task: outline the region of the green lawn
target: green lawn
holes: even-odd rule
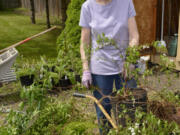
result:
[[[22,10],[24,12],[23,13],[27,14],[28,11],[20,9],[14,9],[16,10],[4,11],[0,11],[0,49],[2,49],[20,41],[24,39],[40,32],[46,30],[46,21],[45,17],[36,17],[37,24],[31,24],[30,17],[31,16],[26,15],[22,14]],[[57,46],[56,44],[56,40],[59,35],[61,31],[60,26],[59,28],[47,33],[28,42],[18,47],[17,48],[20,54],[21,55],[22,55],[26,58],[38,58],[42,55],[44,55],[48,58],[52,58],[56,57],[57,53],[56,50]],[[55,20],[57,25],[59,23],[60,25],[60,18],[59,20],[52,18],[53,22],[53,24]]]

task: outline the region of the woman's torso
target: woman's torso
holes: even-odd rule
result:
[[[84,4],[83,6],[86,6],[87,9],[90,14],[90,20],[89,25],[91,29],[92,49],[91,53],[90,68],[92,73],[96,74],[107,75],[120,73],[122,71],[124,59],[125,57],[125,51],[127,47],[129,42],[128,27],[128,21],[129,1],[131,0],[113,0],[109,3],[105,5],[101,5],[94,0],[87,0]],[[106,37],[115,41],[115,45],[113,45],[111,41],[104,43],[101,41],[102,42],[98,43],[97,42],[100,36],[102,40]],[[101,36],[104,34],[105,37]]]

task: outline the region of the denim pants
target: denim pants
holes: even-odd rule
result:
[[[103,95],[107,96],[112,94],[113,86],[114,82],[117,90],[120,90],[123,86],[123,84],[125,81],[122,76],[123,75],[118,74],[114,75],[100,75],[92,74],[93,85],[96,87],[98,87],[98,90],[94,90],[93,93],[94,97],[98,99],[99,101],[103,96]],[[106,118],[103,113],[97,105],[96,103],[95,105],[97,116],[100,131],[100,135],[106,135],[111,127],[112,127],[111,125]],[[104,108],[109,115],[111,115],[111,112],[112,106],[109,98],[104,98],[101,103]],[[131,88],[136,88],[137,86],[136,81],[133,79],[132,79],[128,81],[127,80],[126,87]],[[100,93],[99,91],[100,89]]]

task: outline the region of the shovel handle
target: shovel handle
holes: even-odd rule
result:
[[[89,98],[95,102],[103,113],[108,120],[111,124],[113,127],[113,128],[118,129],[118,127],[111,117],[110,116],[106,111],[99,101],[100,100],[97,100],[94,96],[77,93],[74,93],[73,96],[76,97],[85,98]]]
[[[73,96],[75,97],[82,98],[86,98],[86,95],[78,93],[74,93]]]
[[[46,33],[55,29],[56,28],[58,27],[55,26],[51,28],[37,34],[27,38],[23,40],[8,47],[1,50],[0,49],[0,53],[2,53],[12,48],[14,48],[22,44],[23,44],[28,41],[40,36],[41,35],[45,34]]]

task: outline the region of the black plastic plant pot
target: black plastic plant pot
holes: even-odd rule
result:
[[[54,79],[52,79],[52,82],[53,86],[58,87],[60,87],[62,91],[63,90],[67,90],[71,88],[72,84],[72,83],[69,78],[68,78],[65,76],[63,76],[56,85]]]
[[[81,79],[80,75],[75,75],[75,79],[77,83],[78,82],[81,83]]]
[[[60,86],[62,90],[67,90],[71,88],[72,84],[70,80],[71,79],[62,79],[60,80],[58,85]]]
[[[115,115],[117,123],[123,125],[121,126],[126,126],[126,116],[128,116],[129,120],[132,122],[136,121],[135,120],[135,115],[136,109],[140,109],[140,111],[145,112],[147,112],[147,99],[148,101],[147,95],[147,91],[143,89],[139,88],[134,88],[136,89],[130,89],[130,91],[132,94],[132,96],[131,96],[127,99],[118,103],[118,104],[113,105],[113,108]],[[126,109],[126,113],[122,113],[124,109]],[[119,118],[120,114],[123,117]]]
[[[24,75],[26,76],[21,76],[20,79],[21,85],[24,86],[29,86],[33,84],[34,76],[35,75]]]

